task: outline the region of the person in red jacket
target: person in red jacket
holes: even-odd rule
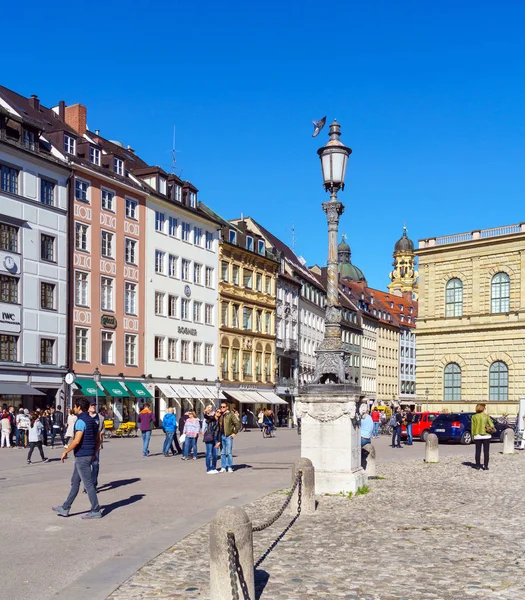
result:
[[[373,427],[373,437],[378,439],[379,435],[379,430],[380,414],[376,407],[372,411],[371,416],[374,424]]]
[[[148,403],[146,403],[143,408],[140,412],[138,416],[138,423],[142,434],[143,444],[143,456],[146,457],[149,455],[149,444],[151,436],[151,432],[155,425],[155,418],[152,412]]]

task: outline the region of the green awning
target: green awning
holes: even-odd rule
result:
[[[129,394],[120,383],[119,381],[111,380],[105,380],[100,382],[112,397],[129,397]]]
[[[75,379],[75,383],[80,389],[84,397],[93,397],[97,396],[97,384],[91,379]],[[98,396],[105,396],[104,391],[98,386]]]
[[[153,398],[152,394],[146,389],[142,383],[138,382],[130,381],[126,381],[125,383],[128,388],[136,398],[149,398],[147,399]]]

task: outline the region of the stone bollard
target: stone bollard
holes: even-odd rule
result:
[[[431,433],[427,436],[425,451],[425,463],[439,463],[439,444],[438,439],[436,435]]]
[[[248,596],[251,600],[255,598],[254,577],[254,561],[252,523],[247,514],[242,508],[234,507],[227,507],[218,510],[210,525],[210,600],[232,600],[232,590],[230,576],[230,568],[227,533],[231,531],[235,537],[235,543],[238,553],[238,561],[240,565]],[[245,594],[242,590],[238,574],[235,578],[240,598],[244,598]]]
[[[376,477],[376,450],[374,444],[367,444],[362,447],[362,452],[367,454],[363,461],[365,463],[363,467],[368,478],[369,477]]]
[[[300,458],[294,462],[292,473],[292,486],[295,481],[298,471],[302,471],[301,511],[301,514],[313,514],[315,511],[315,470],[311,461],[306,458]],[[291,499],[288,511],[294,515],[297,514],[298,502],[298,486]]]
[[[515,437],[513,429],[508,428],[504,430],[503,437],[503,454],[513,454],[515,451],[514,447],[515,443]]]

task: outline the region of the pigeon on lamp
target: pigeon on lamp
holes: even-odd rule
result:
[[[312,122],[314,126],[314,133],[313,131],[312,137],[316,137],[320,132],[323,128],[326,122],[326,116],[324,117],[318,121],[312,121]]]

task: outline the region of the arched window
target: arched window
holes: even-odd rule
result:
[[[508,400],[508,366],[503,361],[496,361],[490,366],[489,375],[489,400],[504,401]]]
[[[510,309],[510,278],[507,273],[500,272],[493,276],[491,283],[491,313],[507,313]]]
[[[453,401],[461,399],[461,369],[457,363],[450,363],[445,366],[444,373],[444,401]]]
[[[463,292],[463,285],[461,280],[457,278],[452,278],[447,282],[445,294],[446,312],[446,317],[455,317],[462,316]]]

